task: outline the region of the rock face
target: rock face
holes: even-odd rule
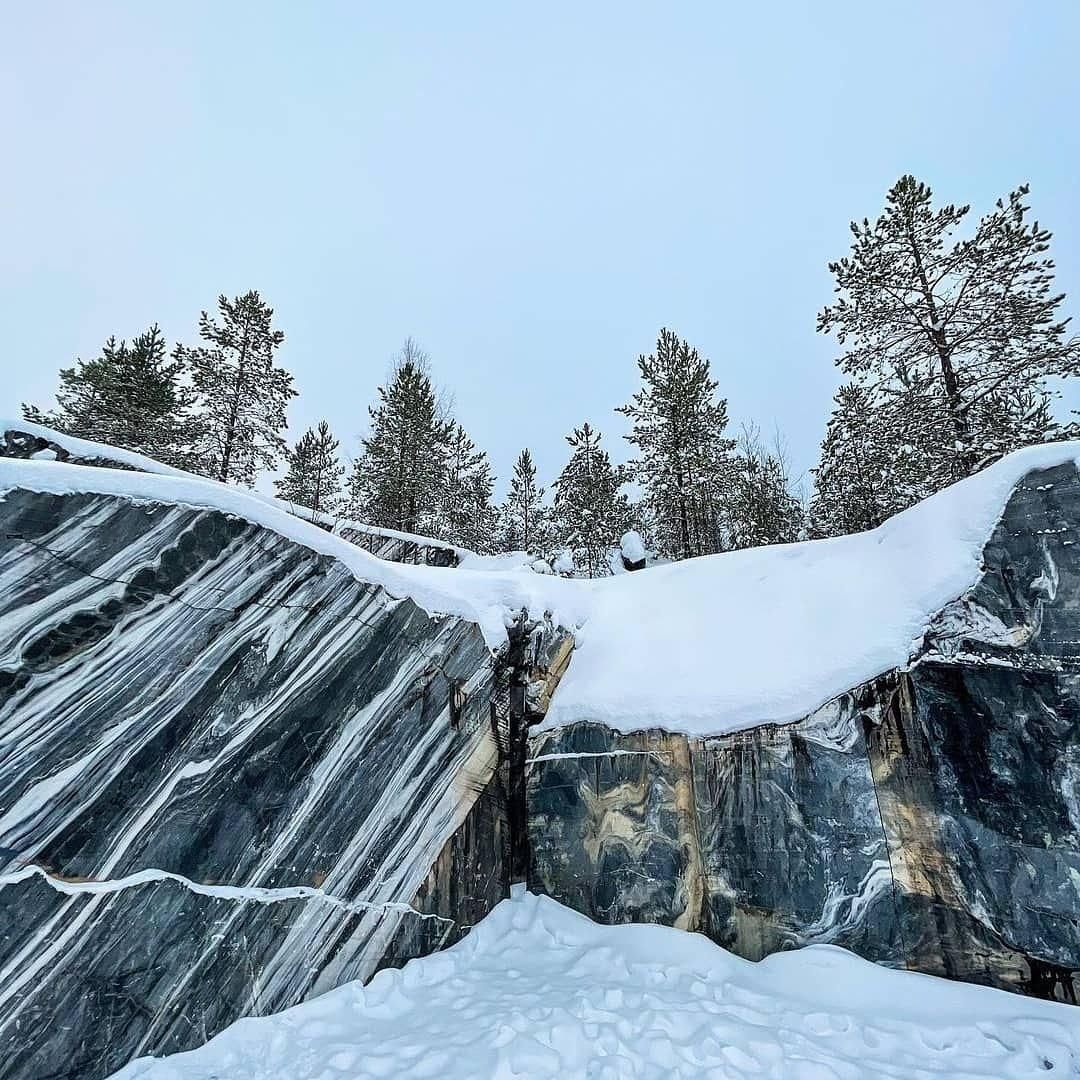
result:
[[[982,580],[938,614],[907,668],[883,673],[796,723],[701,739],[657,731],[622,736],[590,722],[528,738],[571,658],[572,641],[549,620],[519,620],[498,663],[472,623],[437,617],[354,578],[337,561],[224,512],[96,494],[5,493],[0,516],[0,1078],[103,1078],[133,1056],[195,1047],[240,1016],[265,1014],[453,942],[520,879],[603,922],[650,921],[701,931],[747,958],[817,941],[843,945],[872,960],[1073,1002],[1080,993],[1080,552],[1080,480],[1072,464],[1031,474],[1015,491],[985,552]],[[0,453],[32,456],[44,447],[9,434]]]
[[[239,1016],[274,1012],[338,984],[451,943],[506,893],[506,817],[492,702],[498,688],[496,667],[477,627],[455,618],[431,618],[414,604],[357,581],[335,561],[224,513],[92,495],[43,495],[14,490],[0,505],[0,1077],[100,1077],[137,1054],[170,1052],[197,1045]]]
[[[532,738],[528,783],[531,885],[603,922],[650,921],[698,930],[750,959],[809,942],[833,942],[879,962],[1075,1003],[1080,995],[1080,671],[1080,485],[1074,465],[1031,473],[1014,493],[983,555],[984,573],[975,587],[939,614],[907,670],[885,673],[793,725],[762,727],[719,738],[695,739],[659,731],[625,736],[588,722]]]
[[[343,522],[335,525],[333,531],[355,545],[387,561],[443,567],[456,567],[459,562],[458,550],[430,539],[373,528],[354,522]]]

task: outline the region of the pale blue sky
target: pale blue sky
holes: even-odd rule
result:
[[[1037,215],[1051,230],[1068,312],[1080,315],[1080,140],[1080,3],[627,4],[105,3],[6,3],[0,40],[0,312],[3,415],[25,400],[50,403],[58,367],[93,352],[110,332],[129,337],[156,319],[170,339],[194,339],[197,314],[219,294],[259,288],[288,336],[282,357],[302,394],[290,408],[292,434],[325,416],[351,452],[392,353],[410,333],[431,353],[436,380],[454,392],[458,416],[504,478],[520,446],[531,446],[547,484],[564,460],[563,434],[586,419],[603,430],[615,457],[626,457],[622,420],[611,413],[636,387],[635,359],[667,324],[709,355],[734,418],[782,428],[799,471],[814,463],[836,381],[833,343],[814,334],[815,312],[831,297],[826,262],[846,252],[848,219],[879,213],[887,187],[906,170],[927,181],[943,199],[982,207],[1026,179]]]

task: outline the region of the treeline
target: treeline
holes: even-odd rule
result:
[[[808,499],[791,481],[779,436],[768,446],[753,425],[735,435],[707,357],[672,330],[661,329],[654,350],[637,358],[641,388],[616,411],[629,421],[630,461],[613,463],[598,431],[587,421],[566,436],[567,461],[545,491],[528,448],[520,451],[503,501],[495,503],[493,470],[434,385],[427,355],[409,338],[369,411],[369,425],[350,470],[342,460],[340,443],[323,421],[287,449],[282,438],[293,378],[274,361],[284,337],[258,293],[218,301],[217,317],[201,313],[198,344],[168,349],[156,325],[129,343],[109,338],[98,357],[61,371],[57,407],[48,414],[24,405],[25,416],[76,435],[128,448],[225,482],[251,485],[260,471],[287,466],[275,485],[280,497],[315,511],[439,538],[480,552],[526,551],[558,572],[598,576],[618,567],[620,539],[633,529],[658,557],[679,559],[745,547],[861,531],[1023,445],[1074,436],[1076,426],[1055,420],[1051,401],[1080,365],[1080,341],[1068,336],[1049,256],[1050,233],[1029,219],[1026,185],[998,202],[965,237],[956,236],[970,207],[933,207],[930,189],[907,175],[892,188],[880,218],[852,223],[851,253],[830,265],[836,296],[819,314],[818,331],[834,334],[843,351],[836,361],[847,380],[837,393]]]
[[[285,335],[272,327],[273,312],[254,291],[230,300],[220,295],[216,319],[203,310],[198,323],[199,345],[177,344],[171,352],[156,324],[129,342],[109,337],[98,356],[60,371],[56,408],[48,412],[24,404],[24,417],[74,435],[143,453],[158,460],[224,482],[251,486],[260,471],[275,468],[283,452],[287,404],[296,394],[291,375],[273,362]]]

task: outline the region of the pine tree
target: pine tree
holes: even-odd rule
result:
[[[339,441],[332,436],[327,421],[321,421],[316,429],[309,428],[291,450],[286,452],[288,470],[285,476],[274,481],[279,498],[310,509],[315,513],[334,513],[339,508],[342,479],[344,471],[338,456]]]
[[[199,471],[217,481],[253,485],[259,470],[274,468],[286,448],[283,436],[288,400],[296,395],[291,374],[274,364],[276,351],[284,341],[284,333],[271,327],[273,312],[256,291],[252,291],[230,300],[222,294],[218,300],[219,321],[203,310],[199,322],[199,334],[205,343],[194,347],[176,346],[176,359],[188,364],[199,404],[195,459]]]
[[[734,549],[773,544],[794,542],[799,539],[804,527],[804,514],[801,501],[791,490],[785,457],[778,439],[775,451],[769,451],[763,446],[757,428],[744,428],[735,459],[734,483],[725,503],[728,546]]]
[[[1080,366],[1080,341],[1066,338],[1067,321],[1057,314],[1063,296],[1052,291],[1054,264],[1048,255],[1051,233],[1027,220],[1026,184],[999,201],[978,223],[971,238],[954,238],[970,207],[950,205],[934,210],[930,188],[906,175],[888,192],[886,209],[876,222],[852,223],[852,254],[830,265],[839,297],[819,314],[818,331],[835,333],[845,350],[836,363],[865,390],[871,410],[905,426],[890,433],[896,446],[923,449],[921,497],[977,470],[1015,447],[1053,437],[1047,378],[1076,375]]]
[[[503,551],[523,551],[536,556],[547,554],[547,514],[543,505],[544,488],[538,486],[536,468],[530,451],[526,448],[521,452],[516,460],[507,496],[500,509],[499,520],[500,546]]]
[[[919,426],[906,423],[904,418],[873,408],[869,392],[856,383],[847,383],[838,390],[822,447],[820,464],[813,470],[814,493],[810,506],[810,532],[817,537],[841,535],[874,528],[888,517],[916,501],[923,490],[925,479],[920,463],[930,454],[928,448],[903,443],[894,437],[894,433]]]
[[[355,463],[350,483],[353,513],[372,525],[425,535],[438,530],[445,485],[446,456],[453,428],[428,376],[426,354],[408,338],[397,360],[388,386],[378,388],[379,403],[370,409],[370,431],[362,440],[363,452]]]
[[[494,550],[495,511],[491,504],[494,481],[486,454],[478,450],[461,425],[451,421],[445,454],[438,520],[434,535],[471,550],[485,553]]]
[[[103,345],[100,356],[85,362],[79,358],[73,366],[61,370],[56,410],[45,412],[24,404],[23,411],[25,418],[82,438],[143,453],[167,464],[184,466],[189,462],[185,444],[192,395],[183,382],[183,363],[169,358],[165,341],[156,323],[129,343],[111,336]]]
[[[631,475],[640,483],[655,529],[655,540],[662,551],[670,556],[685,558],[722,549],[721,508],[732,481],[731,454],[735,442],[724,435],[728,420],[726,400],[716,398],[717,383],[710,377],[709,361],[667,328],[660,330],[655,354],[639,356],[638,365],[643,385],[629,404],[616,410],[632,419],[632,432],[625,437],[637,448],[640,456],[629,464]]]
[[[468,516],[458,542],[464,547],[482,554],[494,554],[497,549],[496,533],[498,518],[497,508],[491,502],[494,489],[494,480],[486,456],[468,478],[464,490],[465,500]]]
[[[630,524],[630,509],[626,496],[619,491],[624,481],[620,471],[613,468],[607,453],[600,447],[601,435],[586,423],[566,438],[573,452],[555,484],[554,512],[557,544],[571,550],[579,567],[583,567],[590,579],[607,571],[608,556]]]

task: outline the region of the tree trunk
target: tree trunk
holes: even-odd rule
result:
[[[234,385],[234,391],[225,436],[220,474],[218,478],[220,482],[227,484],[235,438],[241,391],[247,357],[248,339],[248,331],[245,327],[238,360],[237,376]]]
[[[936,352],[941,370],[946,399],[956,445],[954,449],[955,459],[960,478],[975,472],[975,463],[971,448],[971,434],[943,324],[939,320],[937,307],[925,270],[913,228],[909,226],[908,237],[931,323],[930,336]]]

